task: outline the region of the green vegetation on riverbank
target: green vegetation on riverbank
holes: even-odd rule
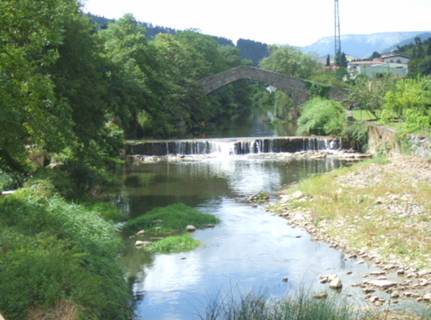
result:
[[[163,239],[152,242],[148,245],[144,246],[145,250],[155,253],[174,253],[190,251],[198,247],[201,243],[187,233],[199,229],[212,227],[219,223],[219,219],[211,214],[207,214],[181,203],[177,203],[164,207],[159,207],[141,215],[126,222],[123,229],[126,233],[132,233],[138,231],[137,236],[152,240],[152,237],[164,237]]]
[[[182,203],[178,203],[164,207],[156,208],[148,212],[130,220],[125,224],[124,229],[127,232],[135,232],[144,229],[146,235],[151,235],[164,236],[186,232],[187,225],[192,225],[199,229],[207,226],[216,224],[219,222],[218,218],[212,215],[201,212]]]
[[[68,203],[54,191],[53,186],[46,182],[32,184],[8,196],[0,197],[0,311],[8,319],[130,319],[130,293],[117,259],[122,243],[118,233],[111,223],[101,218],[101,206],[91,209],[75,204]]]
[[[205,316],[201,319],[212,320],[247,320],[251,319],[268,320],[347,320],[362,319],[348,307],[330,300],[319,300],[303,295],[285,300],[281,301],[273,301],[251,294],[240,298],[229,298],[212,302],[208,305]]]
[[[300,191],[308,201],[297,199],[280,205],[280,210],[288,212],[290,218],[295,219],[296,214],[305,214],[311,223],[330,238],[353,250],[365,250],[374,252],[380,256],[383,261],[392,261],[409,266],[423,268],[431,265],[431,215],[431,167],[427,161],[408,157],[398,156],[397,158],[384,161],[370,161],[358,164],[351,167],[339,169],[323,175],[306,179],[285,191],[288,195],[295,191]]]
[[[149,251],[155,253],[175,253],[191,251],[199,246],[200,242],[187,234],[176,236],[169,236],[161,240],[152,243],[148,248]]]

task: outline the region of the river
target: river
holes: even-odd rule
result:
[[[187,320],[196,319],[205,312],[205,307],[219,295],[230,292],[236,295],[246,294],[251,291],[263,293],[269,297],[282,297],[299,290],[321,291],[326,288],[318,282],[321,274],[344,274],[353,270],[353,275],[344,278],[346,296],[350,293],[356,298],[360,292],[348,286],[370,270],[366,265],[344,260],[344,255],[323,243],[313,242],[305,232],[288,226],[284,219],[270,214],[261,206],[254,207],[246,201],[247,197],[261,191],[274,192],[282,187],[311,175],[326,172],[344,164],[338,160],[328,160],[277,161],[240,159],[213,159],[195,162],[163,162],[146,165],[125,174],[122,197],[132,217],[141,214],[155,207],[181,202],[220,217],[221,222],[216,228],[198,231],[193,235],[203,243],[200,248],[188,253],[150,255],[141,250],[136,250],[131,242],[123,258],[128,277],[133,279],[133,289],[137,296],[135,311],[136,319],[182,319]],[[282,281],[285,276],[290,280],[286,283]]]

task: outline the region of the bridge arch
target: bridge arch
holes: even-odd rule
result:
[[[298,104],[302,104],[309,99],[310,95],[306,81],[284,75],[279,73],[263,70],[255,67],[243,66],[239,66],[201,79],[200,83],[206,95],[209,94],[229,84],[242,79],[246,79],[258,81],[274,87],[284,92],[294,99]],[[328,94],[328,98],[336,100],[342,100],[344,97],[344,91],[331,87]]]

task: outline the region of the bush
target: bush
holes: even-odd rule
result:
[[[345,126],[342,135],[343,142],[343,146],[348,146],[353,149],[360,152],[365,152],[367,148],[368,144],[368,130],[367,126],[360,122],[352,122]]]
[[[213,215],[203,213],[193,208],[189,207],[184,204],[178,203],[180,204],[175,204],[165,207],[156,208],[136,218],[130,220],[124,225],[124,230],[128,232],[135,232],[141,229],[145,229],[146,233],[151,233],[161,235],[165,235],[184,232],[186,226],[190,224],[195,226],[197,228],[201,228],[208,224],[215,224],[220,221]]]
[[[383,121],[388,122],[401,120],[403,122],[401,131],[405,133],[409,133],[418,131],[431,129],[431,80],[426,78],[419,78],[417,79],[404,79],[398,81],[394,90],[387,92],[384,98],[384,102],[382,114]]]
[[[25,319],[29,311],[42,309],[48,312],[66,300],[76,307],[81,318],[90,319],[129,319],[129,291],[116,257],[121,247],[121,240],[111,223],[104,221],[96,212],[90,211],[81,206],[67,203],[59,196],[52,192],[54,188],[48,183],[43,184],[35,184],[19,191],[13,195],[0,199],[0,293],[0,308],[7,319]]]
[[[343,107],[340,103],[320,98],[313,98],[304,105],[301,109],[301,115],[298,121],[298,134],[303,135],[308,135],[312,134],[321,135],[339,135],[342,133],[346,119],[346,113]]]

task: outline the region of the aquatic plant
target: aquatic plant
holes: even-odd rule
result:
[[[199,246],[200,242],[187,234],[176,236],[169,236],[161,240],[154,242],[149,246],[148,245],[148,250],[155,253],[174,253],[191,251]]]
[[[135,218],[130,220],[125,224],[124,229],[127,232],[134,232],[144,228],[147,235],[148,234],[167,235],[184,232],[187,225],[192,225],[198,228],[203,228],[209,225],[215,224],[219,222],[218,218],[212,215],[200,212],[200,211],[181,203],[178,203],[163,207],[156,208]]]
[[[304,294],[300,294],[286,300],[270,300],[265,297],[251,293],[238,298],[230,297],[220,298],[208,304],[205,314],[200,317],[203,320],[348,320],[359,319],[359,317],[347,306],[332,300],[317,300]]]

